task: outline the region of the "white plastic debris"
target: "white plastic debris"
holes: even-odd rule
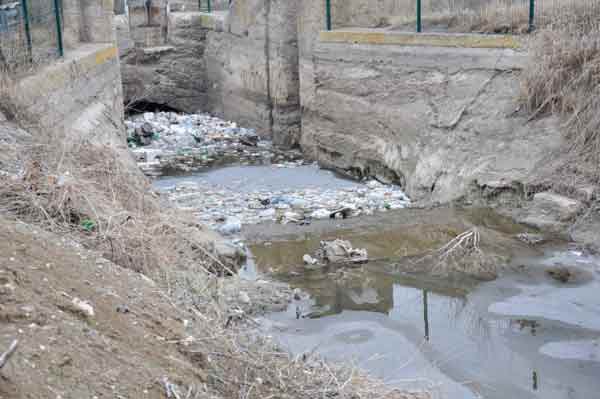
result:
[[[230,235],[235,234],[241,232],[242,224],[240,220],[234,217],[229,217],[222,226],[219,227],[219,232],[224,235]]]
[[[303,262],[308,265],[314,265],[318,263],[318,260],[314,258],[310,255],[309,254],[305,254],[303,257]]]
[[[90,318],[94,317],[95,313],[93,307],[89,302],[81,300],[78,298],[73,298],[72,301],[73,306],[82,312],[86,317]]]

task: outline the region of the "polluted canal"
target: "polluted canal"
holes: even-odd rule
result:
[[[416,209],[400,188],[374,181],[353,181],[321,169],[295,152],[280,152],[258,138],[253,131],[204,115],[191,116],[164,113],[139,115],[127,122],[133,149],[144,172],[159,177],[153,182],[156,189],[246,250],[249,258],[241,273],[244,279],[269,278],[288,283],[296,292],[286,312],[264,315],[260,327],[287,349],[298,356],[316,354],[334,360],[346,360],[395,386],[417,390],[426,389],[439,398],[595,398],[600,390],[600,259],[562,242],[548,239],[487,209],[462,209],[450,208]],[[366,258],[322,262],[318,254],[328,253],[325,246],[337,239],[344,240]]]

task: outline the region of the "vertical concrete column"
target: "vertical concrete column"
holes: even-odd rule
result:
[[[300,108],[299,65],[298,40],[298,26],[297,21],[300,2],[285,0],[265,0],[265,56],[267,64],[267,89],[271,111],[270,120],[272,137],[275,144],[282,147],[292,147],[297,145],[299,140],[301,115]]]
[[[167,39],[168,27],[167,8],[170,3],[166,0],[128,0],[129,21],[131,34],[136,46],[141,47],[151,47],[164,45]]]
[[[298,3],[298,29],[299,71],[299,93],[301,109],[311,109],[316,97],[316,81],[315,66],[313,58],[314,48],[320,31],[325,29],[325,2],[320,0],[304,0]],[[315,142],[311,137],[312,132],[302,122],[299,143],[303,151],[309,156],[316,157],[316,152],[311,147]],[[335,15],[332,16],[335,23]],[[332,12],[335,13],[335,7]]]
[[[113,0],[80,0],[82,12],[84,29],[83,36],[84,41],[96,43],[110,43],[115,42],[116,38],[114,23],[114,5]]]
[[[83,30],[82,11],[80,0],[62,0],[63,14],[63,30],[64,44],[67,49],[75,47],[80,42],[83,40],[82,33]]]

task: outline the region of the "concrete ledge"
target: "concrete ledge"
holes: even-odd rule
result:
[[[412,33],[384,31],[375,29],[349,29],[346,30],[321,31],[319,37],[320,41],[326,43],[337,43],[360,44],[414,46],[446,47],[469,48],[504,48],[517,49],[522,46],[520,42],[515,36],[507,35],[462,34],[438,33],[440,34],[426,33]]]
[[[118,56],[118,50],[113,44],[85,44],[75,49],[69,50],[66,54],[65,58],[43,68],[38,71],[33,75],[28,76],[18,82],[18,86],[22,93],[41,95],[68,86],[74,77],[84,75],[104,64],[112,60],[117,60]]]
[[[93,44],[87,43],[67,52],[65,58],[38,70],[33,74],[24,77],[14,82],[15,86],[14,100],[25,114],[35,119],[40,128],[51,129],[69,126],[74,119],[81,115],[90,104],[99,103],[104,104],[115,119],[115,123],[119,123],[122,111],[122,100],[118,49],[112,44]]]

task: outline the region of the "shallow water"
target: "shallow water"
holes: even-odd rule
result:
[[[212,170],[194,175],[162,178],[154,181],[154,187],[158,189],[167,189],[183,182],[201,182],[239,192],[245,193],[257,190],[268,190],[272,191],[326,188],[339,189],[361,187],[360,183],[341,178],[330,171],[323,170],[314,165],[305,165],[287,168],[274,165],[259,165],[257,166],[230,166]]]
[[[267,271],[301,289],[310,296],[293,302],[287,312],[270,315],[265,322],[266,328],[293,353],[316,352],[329,358],[350,360],[391,384],[407,388],[432,390],[439,398],[596,398],[600,389],[600,259],[571,251],[564,245],[551,245],[536,252],[510,239],[521,227],[507,223],[491,223],[499,236],[489,233],[487,237],[504,237],[499,250],[511,258],[511,267],[496,281],[485,283],[462,279],[444,280],[423,275],[403,273],[392,265],[412,248],[416,252],[433,247],[472,223],[486,224],[484,218],[471,216],[457,215],[457,221],[441,224],[421,223],[419,228],[407,227],[370,229],[357,227],[325,234],[350,239],[354,246],[368,248],[371,255],[382,259],[359,268],[347,269],[305,270],[300,261],[302,254],[312,251],[323,236],[307,234],[292,240],[280,240],[252,246],[254,261],[259,271]],[[566,265],[587,271],[589,277],[575,284],[563,284],[550,277],[546,271],[554,265]]]

